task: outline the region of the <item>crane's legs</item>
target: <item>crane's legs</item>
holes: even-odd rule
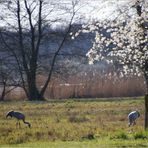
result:
[[[19,119],[16,123],[16,128],[20,128],[21,127],[20,124]]]

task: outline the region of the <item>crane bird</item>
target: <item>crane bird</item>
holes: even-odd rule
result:
[[[130,127],[132,124],[133,126],[137,123],[135,122],[136,120],[136,119],[140,117],[140,113],[137,111],[133,111],[129,113],[128,116],[128,122],[129,120],[128,126]]]
[[[12,118],[13,117],[17,119],[18,120],[16,124],[17,126],[18,124],[20,128],[20,122],[18,121],[22,120],[25,124],[27,124],[30,129],[31,125],[30,123],[25,121],[25,115],[22,113],[14,111],[9,111],[6,116],[6,118],[10,116]]]

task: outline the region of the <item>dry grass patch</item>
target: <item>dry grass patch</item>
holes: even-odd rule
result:
[[[116,99],[82,99],[69,101],[69,100],[62,101],[36,102],[5,102],[0,104],[0,144],[19,144],[31,142],[44,141],[75,141],[94,140],[98,140],[103,138],[111,140],[114,139],[126,140],[133,139],[140,139],[141,136],[145,140],[145,135],[140,133],[143,129],[143,123],[144,119],[143,115],[144,101],[142,98],[131,99],[131,98],[120,99],[120,102],[117,97]],[[16,110],[23,112],[26,116],[26,120],[32,124],[31,130],[21,122],[21,129],[15,128],[16,120],[11,118],[7,119],[5,117],[5,113],[11,109]],[[141,114],[141,119],[137,121],[137,125],[134,128],[134,130],[140,132],[134,135],[129,136],[128,132],[127,123],[127,115],[130,111],[136,109],[140,110]]]

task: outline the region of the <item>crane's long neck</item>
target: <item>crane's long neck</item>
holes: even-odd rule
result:
[[[31,126],[31,124],[30,123],[25,121],[24,119],[23,122],[28,125],[29,129]]]

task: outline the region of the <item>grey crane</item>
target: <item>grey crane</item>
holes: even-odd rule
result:
[[[129,113],[128,118],[129,123],[128,124],[130,128],[131,125],[135,125],[136,124],[135,120],[136,122],[136,119],[140,117],[140,113],[137,111],[133,111]]]
[[[23,113],[14,111],[12,110],[13,111],[9,111],[6,116],[6,118],[10,116],[11,117],[13,117],[17,119],[18,120],[16,125],[19,125],[20,128],[20,122],[18,121],[22,120],[25,124],[27,124],[30,129],[31,125],[30,123],[25,121],[25,115]]]

